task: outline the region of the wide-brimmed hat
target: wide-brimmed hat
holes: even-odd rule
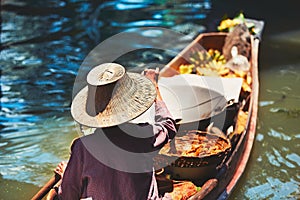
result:
[[[154,85],[151,80],[140,74],[126,72],[124,67],[115,63],[106,63],[95,67],[87,74],[87,86],[80,90],[73,100],[71,107],[71,113],[74,119],[80,124],[91,127],[108,127],[117,125],[131,120],[139,116],[147,110],[153,103],[156,97],[156,90]]]

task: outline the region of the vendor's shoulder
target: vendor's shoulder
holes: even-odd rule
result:
[[[78,137],[76,142],[81,144],[82,145],[86,145],[95,143],[99,142],[100,138],[99,134],[95,133],[93,134],[92,134],[80,137],[79,139]]]
[[[81,137],[77,137],[76,139],[75,137],[71,143],[71,149],[74,149],[74,147],[79,146],[80,146],[82,142],[81,141]]]
[[[96,141],[96,140],[95,136],[91,135],[87,135],[89,136],[84,136],[75,138],[72,142],[71,145],[71,151],[82,151],[85,147],[85,146],[89,145],[94,142]]]
[[[94,136],[93,135],[89,135],[87,136],[83,136],[74,138],[72,142],[72,146],[76,145],[77,146],[82,145],[85,141],[92,140],[93,140]]]

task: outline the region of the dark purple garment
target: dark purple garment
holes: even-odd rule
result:
[[[97,129],[94,134],[75,139],[71,147],[71,156],[69,161],[63,178],[59,196],[60,199],[74,200],[84,198],[91,198],[95,200],[146,200],[148,196],[153,175],[153,158],[158,152],[161,147],[171,139],[175,137],[176,132],[175,123],[163,102],[156,102],[156,123],[151,125],[147,123],[138,125],[129,123],[102,129]]]

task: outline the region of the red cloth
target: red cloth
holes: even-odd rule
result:
[[[153,177],[153,162],[152,158],[157,154],[159,149],[166,143],[175,136],[176,132],[175,123],[164,103],[160,101],[156,103],[156,123],[152,125],[150,124],[142,124],[138,125],[129,123],[102,129],[97,129],[94,134],[75,139],[71,147],[71,156],[65,172],[60,190],[59,199],[73,200],[83,198],[91,198],[95,200],[146,200],[151,186],[151,181]],[[160,138],[161,142],[157,142],[156,138]],[[164,140],[161,139],[163,135]]]

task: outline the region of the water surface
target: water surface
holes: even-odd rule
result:
[[[171,29],[188,35],[190,40],[197,34],[211,29],[215,24],[214,19],[227,13],[235,13],[240,10],[242,5],[225,5],[217,1],[153,1],[148,0],[122,1],[106,1],[99,3],[95,1],[81,0],[56,1],[52,0],[42,1],[18,1],[10,0],[2,3],[1,58],[0,62],[2,74],[1,78],[0,147],[0,182],[1,188],[0,199],[29,199],[50,178],[57,163],[68,158],[71,141],[78,136],[75,124],[70,115],[70,107],[73,85],[78,70],[83,60],[96,45],[115,34],[125,31],[132,31],[141,27],[159,27]],[[293,20],[279,18],[286,25],[278,28],[271,20],[272,13],[258,12],[262,9],[249,6],[247,10],[250,16],[267,20],[260,51],[260,90],[257,135],[250,161],[239,185],[230,199],[299,199],[299,165],[300,161],[299,148],[300,131],[299,127],[300,107],[300,57],[298,51],[300,38]],[[162,51],[145,49],[122,57],[118,60],[127,67],[139,66],[143,68],[148,63],[166,64],[174,55]],[[144,37],[159,37],[165,33],[154,30]]]

